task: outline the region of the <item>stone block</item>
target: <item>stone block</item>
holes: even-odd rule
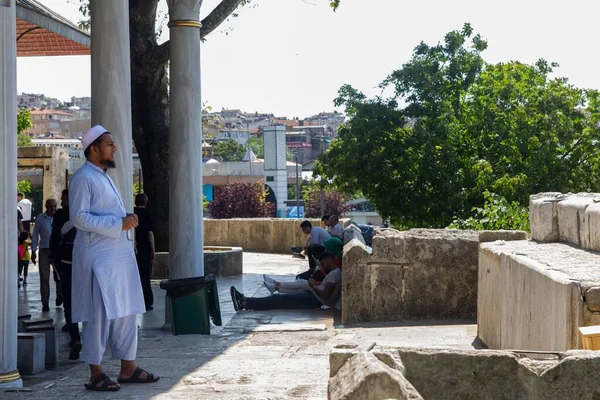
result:
[[[417,229],[403,232],[404,240],[404,257],[407,261],[403,283],[405,319],[439,318],[443,319],[450,318],[468,319],[476,317],[477,305],[477,295],[478,233],[474,231],[441,230],[428,230]]]
[[[594,202],[587,207],[585,211],[584,220],[585,224],[583,228],[585,230],[586,237],[589,237],[589,242],[584,242],[584,247],[590,250],[600,251],[600,204],[597,199],[594,199]]]
[[[584,259],[586,252],[563,244],[514,241],[504,242],[484,243],[480,245],[478,317],[478,333],[480,338],[489,348],[502,349],[516,349],[546,351],[562,351],[579,347],[580,341],[577,328],[583,325],[583,300],[578,276],[568,271],[577,271],[581,274],[587,269],[585,263],[571,267],[573,254]],[[590,262],[590,270],[596,257],[595,255]]]
[[[45,335],[42,333],[19,333],[17,336],[17,367],[21,375],[34,375],[45,371]]]
[[[590,248],[590,240],[589,225],[586,220],[586,212],[587,207],[594,203],[595,194],[589,193],[587,194],[579,194],[571,196],[557,204],[558,216],[559,240],[564,243],[569,243],[584,248]]]
[[[26,328],[26,333],[39,333],[44,334],[45,338],[45,364],[58,364],[58,332],[55,324],[48,324],[46,325],[38,325],[30,326]]]
[[[533,240],[544,242],[554,242],[559,240],[560,236],[559,232],[558,211],[557,205],[559,201],[565,200],[568,196],[558,192],[551,192],[547,193],[542,193],[531,195],[529,200],[530,226],[531,236]]]
[[[243,219],[228,219],[229,241],[225,246],[241,247],[247,251],[253,251],[260,252],[262,246],[260,237],[255,236],[250,221]]]
[[[229,238],[229,231],[228,220],[204,219],[204,246],[231,246]]]
[[[426,400],[449,400],[480,399],[507,400],[541,398],[531,397],[530,384],[536,378],[536,374],[520,362],[519,358],[510,352],[496,351],[484,351],[449,349],[398,349],[399,354],[406,369],[406,378]]]
[[[405,266],[400,264],[370,264],[371,284],[371,311],[370,319],[374,321],[399,321],[405,318],[405,307],[407,306],[404,301],[404,284]]]
[[[365,245],[356,239],[344,246],[343,257],[342,304],[342,323],[347,324],[365,321],[369,321],[372,312],[371,307],[371,290],[370,267],[368,264],[370,257]]]
[[[600,287],[591,287],[584,291],[584,299],[586,307],[590,312],[600,312]]]
[[[348,360],[355,355],[367,351],[371,351],[375,346],[375,342],[367,342],[359,345],[351,343],[347,344],[336,345],[332,350],[329,357],[330,371],[330,377],[335,376],[339,370],[345,363]]]
[[[404,376],[398,371],[389,367],[380,361],[372,353],[364,352],[354,356],[343,365],[334,377],[329,379],[328,400],[375,400],[386,399],[409,400],[418,400],[423,398]]]
[[[205,249],[204,256],[204,271],[205,275],[211,274],[217,277],[224,277],[244,274],[243,273],[243,252],[241,248],[223,248],[214,247]],[[216,251],[213,252],[209,251],[212,249]]]
[[[355,225],[351,224],[351,225],[343,229],[343,239],[344,245],[348,244],[351,240],[356,240],[366,245],[365,241],[362,235],[362,233],[359,227]]]
[[[39,325],[46,325],[51,324],[53,323],[53,319],[49,317],[41,317],[43,318],[33,319],[19,319],[20,331],[21,332],[25,332],[28,327]]]
[[[407,262],[404,249],[405,244],[404,235],[403,233],[397,230],[389,228],[384,228],[382,229],[377,229],[373,238],[373,245],[372,254],[373,262],[386,262],[403,264]]]
[[[600,370],[600,358],[597,352],[574,351],[576,352],[566,352],[566,357],[559,362],[543,372],[534,387],[535,393],[531,398],[545,400],[584,399],[597,400],[600,396],[600,382],[594,372]]]
[[[479,243],[490,242],[501,240],[505,241],[522,240],[527,240],[527,232],[518,230],[499,230],[495,231],[485,230],[483,231],[479,231]]]

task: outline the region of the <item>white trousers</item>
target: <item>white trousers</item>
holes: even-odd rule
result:
[[[299,279],[292,281],[279,281],[280,284],[279,293],[283,294],[285,293],[289,294],[294,293],[298,293],[311,290],[307,280]]]
[[[82,334],[83,338],[81,358],[85,363],[93,365],[100,365],[108,343],[109,347],[110,346],[113,358],[130,361],[135,360],[137,349],[137,330],[136,315],[132,315],[110,320],[107,317],[100,287],[95,277],[93,279],[93,303],[94,315],[93,319],[82,324]]]

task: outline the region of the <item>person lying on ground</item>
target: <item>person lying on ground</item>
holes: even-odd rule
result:
[[[332,306],[338,306],[341,290],[341,270],[338,266],[335,255],[329,252],[321,253],[320,260],[323,269],[328,272],[323,281],[319,285],[314,279],[309,279],[307,282],[309,289],[296,293],[274,294],[270,296],[260,298],[254,297],[246,297],[233,286],[231,287],[230,291],[235,311],[244,310],[299,309],[314,309],[319,308],[323,305]]]

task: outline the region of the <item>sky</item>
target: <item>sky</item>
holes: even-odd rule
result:
[[[343,0],[339,11],[333,12],[329,6],[329,0],[254,0],[256,6],[242,10],[208,37],[201,50],[202,100],[216,111],[227,108],[273,113],[278,116],[303,118],[320,112],[334,110],[333,102],[341,85],[349,84],[371,96],[379,93],[377,86],[385,77],[410,59],[414,47],[421,41],[431,44],[441,41],[448,31],[460,29],[466,21],[488,41],[489,48],[482,54],[486,61],[494,63],[515,60],[532,63],[541,58],[559,63],[554,75],[568,78],[574,86],[600,89],[600,54],[596,45],[600,32],[597,21],[600,10],[600,2],[596,0],[573,0],[569,2],[553,0],[506,0],[502,1],[478,0]],[[18,58],[17,92],[40,93],[66,101],[73,96],[90,96],[90,56]],[[39,0],[44,4],[73,21],[79,21],[78,0]],[[203,0],[201,18],[208,14],[219,0]],[[161,0],[158,10],[167,12],[166,2]],[[162,40],[168,40],[168,30],[165,26]]]

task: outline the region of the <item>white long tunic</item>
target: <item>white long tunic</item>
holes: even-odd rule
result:
[[[73,176],[69,187],[70,219],[78,230],[74,244],[72,274],[72,322],[86,322],[93,319],[94,311],[92,298],[93,278],[97,280],[101,290],[106,314],[110,320],[130,315],[144,313],[145,307],[139,274],[132,241],[134,236],[133,231],[129,232],[129,240],[126,232],[122,230],[122,217],[126,217],[126,211],[119,193],[113,181],[105,171],[87,161]]]

